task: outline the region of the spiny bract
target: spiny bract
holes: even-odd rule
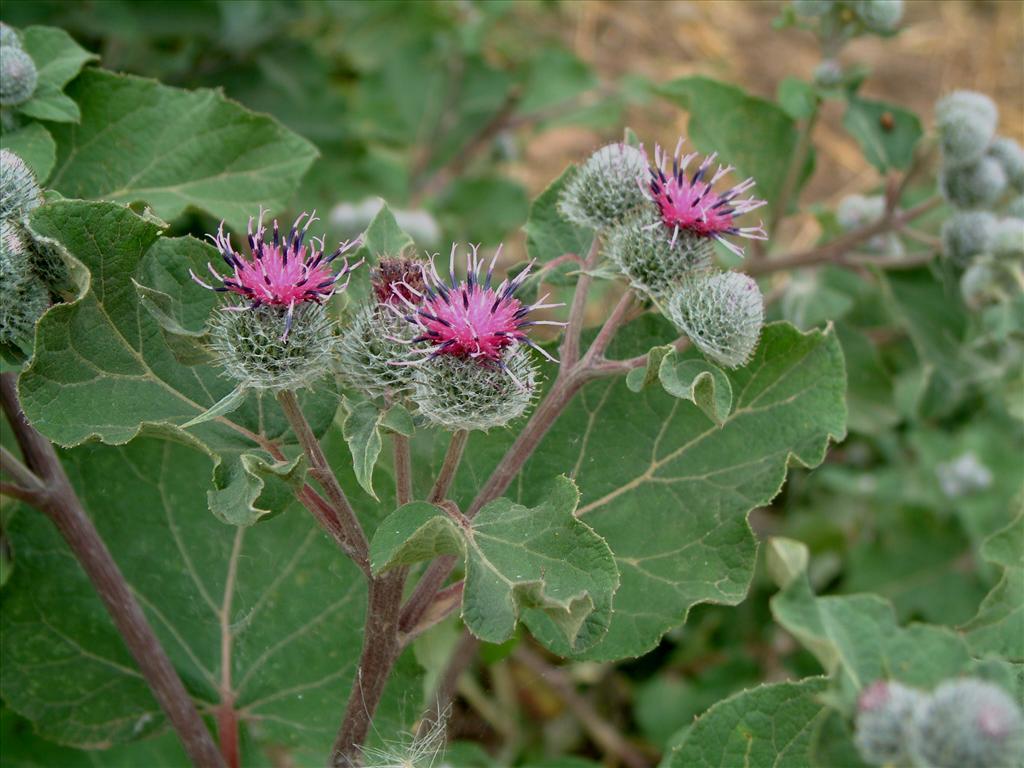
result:
[[[42,203],[42,193],[33,173],[21,157],[7,149],[2,149],[0,153],[0,220],[23,217]]]
[[[956,207],[967,209],[991,206],[1003,195],[1007,187],[1007,177],[1002,165],[992,157],[984,156],[975,162],[953,167],[944,167],[940,175],[940,188],[946,199]]]
[[[38,72],[35,64],[30,55],[19,47],[4,44],[0,49],[0,106],[9,107],[21,105],[31,99],[36,89],[38,81]]]
[[[865,688],[859,697],[855,725],[854,743],[861,756],[866,762],[877,766],[890,765],[897,766],[906,765],[909,759],[907,749],[910,731],[913,726],[915,712],[926,697],[920,692],[894,681],[879,680]]]
[[[707,356],[723,366],[733,368],[746,364],[757,344],[764,319],[763,299],[756,282],[749,276],[736,272],[726,272],[718,274],[699,276],[690,280],[670,298],[667,309],[668,318]]]
[[[988,252],[992,245],[996,224],[996,216],[986,211],[968,211],[956,213],[942,225],[942,234],[943,254],[959,266],[966,266],[974,256]]]
[[[646,154],[641,150],[623,143],[615,143],[600,148],[581,166],[572,173],[559,199],[558,208],[562,216],[574,223],[595,229],[602,229],[616,224],[643,202],[644,197],[639,185],[648,165]]]
[[[973,163],[982,157],[993,140],[998,120],[998,110],[994,102],[986,95],[971,91],[956,91],[941,99],[936,105],[936,118],[944,165],[948,167]]]

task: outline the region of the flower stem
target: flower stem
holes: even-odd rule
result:
[[[29,424],[21,410],[17,397],[14,373],[5,373],[0,376],[0,392],[3,408],[22,451],[24,464],[6,449],[2,456],[2,469],[16,478],[26,493],[22,498],[47,515],[61,534],[92,583],[157,700],[177,734],[186,752],[194,764],[203,768],[223,768],[224,761],[195,706],[108,549],[78,498],[51,443]]]
[[[469,435],[468,430],[458,430],[452,433],[449,445],[440,470],[428,499],[429,503],[439,503],[445,499],[457,472]]]
[[[412,481],[411,458],[409,439],[403,435],[391,433],[395,477],[396,499],[399,506],[410,503],[414,497]]]
[[[354,511],[327,460],[319,443],[302,411],[294,392],[289,390],[282,390],[276,397],[310,465],[310,473],[318,482],[326,495],[332,509],[337,516],[343,534],[353,553],[353,558],[365,572],[369,572],[369,548],[367,539]]]

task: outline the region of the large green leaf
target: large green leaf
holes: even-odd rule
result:
[[[1003,573],[998,582],[982,603],[976,616],[960,629],[965,632],[972,652],[978,655],[995,654],[1019,663],[1024,663],[1024,511],[1004,529],[996,533],[984,542],[981,549],[982,556],[990,562],[1003,568]]]
[[[33,211],[31,223],[40,233],[59,239],[92,273],[74,302],[53,306],[38,324],[36,352],[18,382],[23,408],[36,427],[57,444],[70,447],[94,438],[113,444],[125,443],[143,430],[203,447],[214,461],[213,511],[229,523],[248,524],[275,508],[269,502],[256,505],[268,476],[280,471],[253,455],[243,462],[244,453],[258,450],[255,435],[280,442],[288,428],[276,404],[253,393],[230,417],[221,416],[184,431],[179,427],[207,411],[232,391],[234,385],[211,366],[182,366],[159,324],[139,301],[138,283],[160,292],[184,329],[198,333],[218,299],[193,284],[188,275],[189,266],[197,271],[216,254],[211,247],[189,238],[158,239],[161,222],[137,215],[117,203],[57,201]],[[330,422],[337,404],[335,396],[325,389],[302,397],[315,429],[321,433]]]
[[[741,692],[715,705],[697,720],[668,762],[669,768],[805,768],[816,763],[814,756],[816,738],[833,713],[817,698],[827,689],[824,678],[810,678],[802,681],[772,684]]]
[[[64,30],[48,27],[33,26],[24,30],[23,37],[24,47],[36,65],[38,73],[37,87],[31,99],[17,108],[21,113],[35,118],[55,122],[78,122],[80,118],[79,108],[75,101],[63,93],[64,86],[75,77],[86,63],[99,57],[83,49]]]
[[[619,581],[615,563],[607,544],[586,525],[572,516],[580,497],[575,485],[563,476],[550,486],[542,504],[530,509],[504,498],[489,503],[472,520],[458,519],[423,501],[405,505],[380,523],[371,545],[371,562],[376,572],[400,565],[409,565],[447,553],[464,557],[467,568],[462,610],[463,620],[476,637],[496,644],[510,639],[520,616],[541,640],[557,648],[565,646],[580,652],[593,645],[606,633],[611,617],[612,598]]]
[[[531,203],[528,218],[524,228],[528,255],[542,264],[566,253],[571,253],[583,257],[588,252],[594,235],[592,231],[565,220],[557,208],[557,204],[564,188],[575,169],[571,166],[557,179],[553,182]]]
[[[757,182],[756,194],[774,206],[785,184],[791,161],[798,142],[798,133],[795,122],[782,108],[771,102],[749,95],[740,88],[701,76],[691,76],[668,82],[659,88],[660,94],[690,112],[689,138],[699,150],[706,153],[718,152],[723,164],[734,165],[742,176],[752,176]],[[798,183],[806,179],[813,165],[813,152],[799,174]]]
[[[842,125],[859,143],[866,159],[882,173],[895,169],[907,169],[912,162],[916,145],[922,135],[921,123],[917,116],[907,110],[882,102],[864,99],[853,95],[848,101]]]
[[[241,229],[261,205],[274,209],[285,205],[317,155],[316,148],[269,117],[252,113],[212,90],[183,91],[141,78],[89,69],[67,89],[82,109],[81,126],[52,126],[58,146],[58,161],[50,185],[67,197],[98,198],[130,203],[145,200],[160,217],[170,220],[192,207],[223,219],[232,227]]]
[[[32,171],[39,183],[44,183],[55,163],[56,147],[53,138],[41,123],[32,123],[16,131],[6,131],[0,134],[0,147],[13,152],[23,159]]]
[[[790,462],[814,467],[823,459],[829,438],[843,435],[845,377],[841,350],[832,330],[801,333],[788,324],[767,325],[757,353],[747,367],[727,373],[734,396],[733,411],[720,427],[690,401],[674,398],[652,386],[635,395],[620,378],[589,383],[561,415],[509,493],[524,505],[536,503],[554,468],[569,470],[583,494],[577,514],[608,542],[614,554],[623,581],[616,595],[611,626],[606,637],[585,655],[592,658],[613,659],[640,655],[655,646],[663,633],[683,622],[689,608],[699,602],[734,604],[744,599],[752,575],[756,543],[745,518],[752,508],[768,503],[781,489]],[[487,440],[471,439],[459,480],[463,497],[470,497],[507,446],[489,435]],[[613,354],[633,356],[675,335],[666,323],[650,317],[627,328]]]
[[[203,711],[231,700],[245,731],[262,746],[293,750],[293,765],[320,764],[328,752],[357,665],[366,598],[363,576],[297,504],[260,526],[240,528],[223,525],[209,515],[204,500],[206,456],[183,445],[141,437],[125,447],[84,446],[67,453],[66,465],[80,496],[191,694]],[[5,702],[33,721],[42,736],[69,744],[95,747],[137,739],[160,729],[166,722],[89,583],[45,517],[29,509],[16,516],[10,531],[18,557],[17,570],[5,589],[0,680]],[[398,732],[398,714],[415,715],[417,703],[400,700],[418,687],[406,660],[400,664],[393,689],[376,718],[376,729],[387,738]]]

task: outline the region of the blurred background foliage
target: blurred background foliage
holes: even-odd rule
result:
[[[567,166],[630,126],[651,145],[687,132],[688,114],[657,85],[699,73],[739,85],[762,99],[774,100],[786,78],[808,79],[822,57],[814,37],[801,30],[773,28],[781,2],[338,2],[199,0],[173,2],[7,0],[2,16],[15,27],[44,24],[65,28],[109,69],[142,75],[185,88],[214,87],[254,110],[268,112],[316,145],[320,153],[292,208],[317,208],[331,239],[359,233],[385,198],[421,247],[446,251],[450,240],[508,241],[507,264],[525,259],[524,225],[531,200]],[[875,592],[893,601],[900,619],[958,626],[968,620],[1001,574],[978,555],[979,543],[1006,524],[1021,484],[1021,421],[1008,416],[1007,403],[1022,396],[1020,379],[999,382],[1000,391],[972,386],[979,373],[964,354],[962,314],[944,312],[943,276],[909,272],[877,282],[858,272],[829,267],[775,311],[805,328],[837,319],[849,375],[850,435],[814,473],[795,468],[782,495],[750,519],[759,536],[788,535],[811,546],[811,580],[818,593]],[[740,607],[699,606],[654,652],[619,666],[577,662],[564,669],[605,721],[639,741],[653,759],[679,741],[696,714],[736,691],[763,682],[817,674],[815,659],[772,621],[767,598],[776,590],[763,572]],[[840,60],[870,68],[861,93],[913,111],[929,127],[934,100],[955,87],[988,92],[1001,107],[1000,134],[1024,140],[1024,4],[995,2],[910,2],[899,34],[892,38],[864,36],[845,46]],[[463,684],[451,724],[451,737],[475,742],[525,764],[563,754],[600,755],[564,696],[507,648],[487,647],[474,677]],[[835,232],[829,212],[844,195],[878,189],[883,179],[843,124],[844,104],[826,101],[814,131],[815,165],[801,198],[812,202],[773,231],[773,247],[799,250]],[[174,225],[178,231],[209,232],[214,222],[194,213]],[[431,634],[441,648],[454,627],[443,625]],[[969,454],[982,466],[981,475],[962,464]],[[453,750],[472,765],[474,746]],[[430,635],[419,654],[430,663]],[[942,212],[920,226],[934,231]],[[917,317],[913,330],[898,317]]]

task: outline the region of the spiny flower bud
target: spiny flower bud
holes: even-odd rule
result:
[[[38,73],[34,62],[27,52],[18,47],[10,46],[1,46],[0,51],[0,106],[7,107],[17,106],[26,102],[31,98],[36,89],[38,81]]]
[[[988,148],[987,154],[1000,163],[1007,177],[1009,185],[1018,193],[1024,194],[1024,150],[1018,142],[1006,137],[997,137]]]
[[[23,47],[20,37],[14,28],[0,21],[0,47],[12,47],[21,49]]]
[[[2,149],[0,153],[0,219],[21,218],[42,203],[42,194],[33,174],[21,157],[7,149]]]
[[[517,346],[506,349],[498,361],[492,362],[448,355],[437,356],[414,368],[412,398],[422,415],[431,422],[449,430],[485,430],[506,425],[523,414],[532,402],[536,390],[537,372],[527,349]]]
[[[949,498],[956,498],[986,489],[991,486],[993,478],[991,470],[982,463],[973,452],[968,451],[948,462],[941,463],[936,466],[935,471],[942,492]]]
[[[991,245],[991,251],[996,257],[1004,259],[1024,259],[1024,220],[1016,218],[1006,218],[999,221],[995,227]]]
[[[1,220],[0,225],[0,344],[20,347],[31,341],[35,323],[50,305],[48,289],[33,275],[28,259],[27,246],[20,232],[10,220]]]
[[[854,743],[862,758],[869,764],[880,766],[906,766],[909,759],[907,748],[915,712],[925,699],[923,694],[894,681],[878,680],[863,690],[859,698],[855,724]]]
[[[427,263],[418,260],[403,258],[383,258],[371,271],[371,283],[375,299],[358,312],[339,338],[337,354],[337,371],[346,383],[371,397],[396,396],[408,390],[411,385],[412,371],[408,365],[395,365],[409,358],[408,347],[419,333],[418,326],[407,322],[401,313],[392,310],[408,305],[418,306],[426,290],[424,271]]]
[[[821,16],[826,14],[832,10],[835,4],[834,0],[793,0],[792,5],[794,11],[799,15],[809,17]]]
[[[276,391],[299,389],[310,385],[329,371],[335,343],[334,324],[323,305],[305,301],[291,310],[276,305],[262,304],[252,307],[230,305],[215,310],[210,321],[211,348],[218,364],[224,369],[226,375],[243,387]],[[286,338],[282,333],[290,321],[290,328]]]
[[[987,211],[958,212],[943,224],[942,231],[943,254],[957,265],[966,266],[976,255],[988,252],[991,247],[996,226],[996,217]]]
[[[606,245],[606,254],[629,279],[634,287],[656,297],[675,290],[691,273],[707,269],[713,261],[713,245],[711,239],[685,231],[680,233],[673,242],[671,234],[665,230],[658,212],[649,205],[635,212],[624,222],[612,230]]]
[[[875,32],[889,32],[896,28],[902,18],[904,10],[903,0],[858,0],[854,6],[854,11],[868,29]]]
[[[985,306],[998,302],[1005,297],[1006,293],[1000,283],[1000,274],[989,257],[983,256],[969,265],[960,278],[960,292],[966,306],[973,310],[978,310]]]
[[[563,217],[574,223],[596,229],[600,229],[617,224],[631,211],[643,202],[643,195],[639,185],[647,167],[647,156],[642,150],[623,143],[615,143],[600,148],[571,176],[559,199],[558,208]]]
[[[952,167],[944,167],[940,175],[940,189],[949,202],[960,208],[973,208],[991,206],[1002,196],[1007,187],[1007,178],[1001,164],[991,157],[985,156],[974,163]]]
[[[836,213],[837,222],[846,231],[861,228],[878,222],[885,213],[885,199],[881,196],[866,196],[858,194],[852,194],[844,197],[837,206]]]
[[[731,236],[766,241],[767,235],[761,224],[755,227],[737,227],[735,219],[767,204],[751,196],[740,200],[740,196],[756,186],[751,177],[723,192],[714,191],[713,186],[733,170],[731,166],[718,165],[713,174],[709,173],[718,153],[713,153],[703,159],[691,178],[686,176],[687,167],[700,155],[696,152],[681,155],[684,139],[680,137],[674,153],[670,156],[657,145],[655,149],[655,164],[649,170],[651,178],[648,187],[649,197],[658,207],[665,228],[672,233],[673,244],[682,233],[716,240],[737,256],[743,256],[743,249],[727,238]]]
[[[712,275],[695,276],[670,298],[667,309],[668,318],[708,357],[726,367],[733,368],[746,364],[756,346],[764,320],[763,300],[756,281],[744,274],[730,271]]]
[[[994,137],[998,118],[998,110],[993,101],[986,95],[971,91],[956,91],[941,99],[936,106],[936,118],[944,165],[949,166],[971,164],[978,160],[985,152]]]
[[[936,768],[1005,768],[1018,765],[1024,755],[1024,718],[1019,707],[1009,695],[994,684],[971,678],[942,683],[916,713],[910,748],[916,764]]]
[[[813,82],[820,87],[829,88],[837,86],[843,81],[844,73],[841,65],[837,60],[829,58],[824,60],[818,64],[813,73]]]
[[[282,239],[277,220],[273,220],[273,241],[263,239],[266,233],[262,223],[264,214],[261,209],[255,232],[250,216],[247,235],[250,259],[234,251],[229,234],[224,233],[222,221],[216,236],[210,236],[225,262],[234,272],[228,276],[218,273],[210,263],[207,268],[219,285],[215,287],[201,280],[189,269],[190,276],[198,285],[213,291],[234,293],[248,300],[252,310],[267,305],[286,309],[282,340],[288,336],[296,307],[308,302],[319,304],[347,287],[350,273],[362,264],[362,260],[351,266],[345,257],[341,270],[334,274],[331,263],[358,244],[358,240],[343,243],[328,256],[322,238],[312,238],[313,247],[308,247],[303,242],[310,226],[316,219],[315,214],[302,213],[296,220],[288,236]],[[306,224],[299,229],[304,218]]]

